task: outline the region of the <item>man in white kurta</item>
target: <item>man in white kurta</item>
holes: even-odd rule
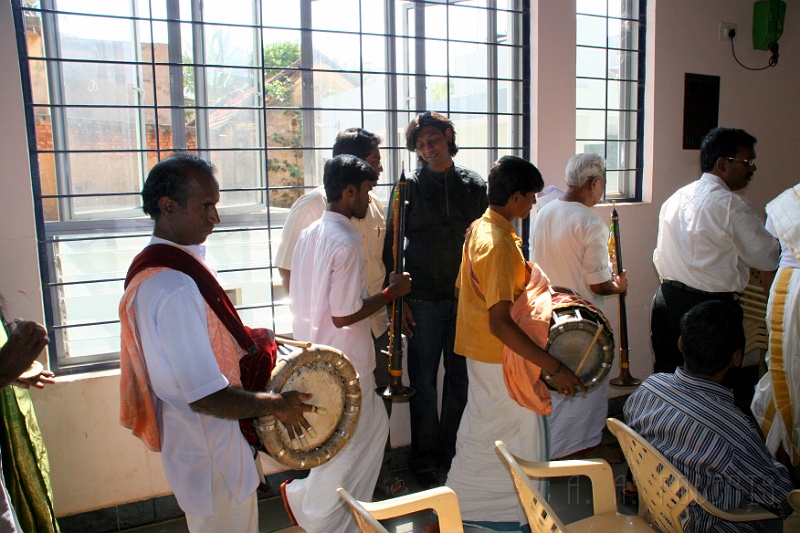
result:
[[[767,230],[779,239],[781,250],[780,266],[771,287],[768,304],[766,321],[769,332],[769,347],[766,359],[768,370],[757,385],[751,408],[766,437],[766,447],[789,467],[796,477],[800,474],[800,185],[796,185],[784,192],[767,205]]]
[[[370,297],[367,290],[365,267],[359,232],[350,221],[350,217],[365,217],[373,180],[350,182],[338,199],[330,191],[330,183],[344,175],[374,173],[365,162],[353,156],[338,156],[326,164],[325,175],[326,191],[332,200],[320,219],[303,232],[294,252],[291,280],[291,308],[293,316],[293,334],[297,338],[334,347],[342,351],[352,362],[358,372],[362,395],[360,414],[355,432],[342,450],[331,461],[313,469],[307,478],[293,481],[285,487],[286,500],[292,514],[300,526],[310,533],[342,532],[359,531],[348,508],[335,490],[342,486],[359,500],[371,500],[379,472],[388,430],[388,418],[381,399],[376,395],[373,374],[375,359],[368,318],[371,312],[408,291],[391,282],[387,289]],[[357,317],[360,313],[362,318],[344,326],[338,324],[344,317]]]
[[[609,228],[590,208],[602,198],[605,182],[605,165],[601,157],[594,154],[578,154],[571,158],[566,169],[567,193],[539,210],[535,217],[531,234],[531,257],[547,275],[552,285],[570,288],[591,302],[602,311],[606,300],[605,294],[618,294],[628,288],[624,275],[615,280],[610,268],[608,248]],[[608,412],[609,385],[607,378],[587,393],[570,397],[557,394],[552,396],[553,412],[547,416],[549,435],[549,452],[551,458],[562,458],[599,445]]]

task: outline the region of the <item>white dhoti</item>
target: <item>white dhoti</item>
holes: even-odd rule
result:
[[[521,406],[509,397],[504,381],[501,364],[487,364],[467,358],[469,382],[469,397],[458,431],[455,456],[446,483],[458,496],[463,520],[479,522],[512,522],[527,523],[527,519],[520,504],[512,478],[507,466],[496,451],[495,440],[502,440],[513,454],[530,461],[546,461],[546,435],[544,417]]]
[[[800,465],[800,269],[782,267],[778,271],[770,291],[766,320],[769,332],[769,347],[766,358],[768,370],[757,385],[751,408],[766,437],[766,445],[773,456],[781,443],[795,466]]]
[[[312,469],[307,478],[293,481],[286,486],[286,495],[291,510],[299,525],[309,533],[355,533],[360,530],[349,508],[336,491],[338,487],[343,487],[358,500],[371,501],[379,473],[389,429],[389,423],[383,401],[375,392],[374,376],[370,374],[359,377],[362,393],[362,402],[359,419],[355,432],[342,450],[328,462]]]
[[[551,394],[553,410],[547,417],[549,440],[549,457],[553,459],[562,458],[593,447],[600,445],[608,414],[608,406],[609,386],[607,379],[587,393],[578,393],[574,396],[570,397],[559,394]]]

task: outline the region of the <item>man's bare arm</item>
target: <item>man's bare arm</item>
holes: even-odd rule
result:
[[[391,272],[389,279],[390,279],[387,289],[391,296],[387,296],[384,292],[380,292],[367,298],[362,300],[362,307],[356,312],[350,315],[343,317],[332,316],[332,320],[335,327],[340,328],[356,323],[369,317],[381,308],[386,305],[394,299],[404,296],[410,292],[411,282],[411,277],[407,272],[400,275]]]
[[[626,275],[628,271],[624,270],[620,275],[613,279],[600,284],[590,285],[590,289],[596,294],[601,295],[605,295],[624,294],[627,290],[628,284]]]
[[[301,434],[303,429],[309,429],[310,425],[303,414],[312,411],[313,406],[302,402],[309,400],[313,395],[292,391],[280,394],[246,391],[240,387],[229,386],[190,404],[193,411],[221,418],[230,419],[256,418],[269,415],[274,415],[289,429]]]
[[[565,367],[561,367],[561,362],[534,343],[512,318],[510,312],[512,303],[508,301],[501,301],[489,308],[489,324],[491,333],[500,340],[513,351],[540,367],[551,375],[557,389],[564,394],[574,395],[576,387],[585,392],[586,388],[573,372]]]

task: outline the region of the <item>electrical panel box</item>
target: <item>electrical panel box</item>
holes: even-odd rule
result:
[[[782,0],[762,0],[754,2],[753,33],[753,48],[759,50],[768,50],[770,43],[777,42],[782,35],[786,9],[786,2]]]

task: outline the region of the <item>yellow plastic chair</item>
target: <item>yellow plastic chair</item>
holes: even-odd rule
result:
[[[727,521],[736,522],[776,519],[776,515],[758,506],[727,511],[720,509],[705,499],[680,471],[676,468],[657,450],[638,434],[621,421],[608,417],[606,425],[619,442],[639,492],[639,514],[653,524],[663,533],[679,533],[683,531],[682,520],[686,515],[686,508],[694,501],[706,512]]]
[[[567,460],[543,462],[533,462],[522,460],[511,453],[502,441],[497,440],[496,446],[509,467],[521,502],[529,521],[533,533],[584,532],[590,531],[615,533],[655,531],[645,520],[637,516],[629,516],[618,513],[613,473],[609,464],[602,459],[584,460]],[[593,516],[565,526],[554,512],[530,478],[566,477],[567,476],[587,476],[591,480],[593,499]]]
[[[363,533],[389,533],[377,520],[385,520],[429,509],[436,511],[440,527],[441,533],[463,533],[460,509],[456,494],[449,487],[438,487],[427,490],[378,502],[364,502],[357,500],[343,488],[337,489],[338,493],[349,505]]]

